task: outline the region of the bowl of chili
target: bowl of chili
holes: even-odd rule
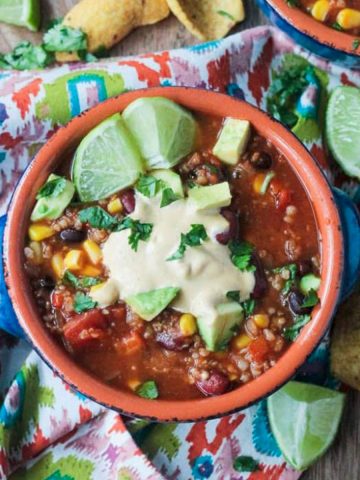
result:
[[[12,323],[9,329],[16,332],[16,316],[26,337],[47,363],[72,387],[101,404],[128,415],[163,421],[194,421],[216,417],[237,411],[270,394],[293,376],[326,333],[340,298],[349,292],[359,275],[359,253],[350,240],[360,239],[359,219],[351,202],[344,195],[332,190],[313,158],[293,134],[266,114],[245,102],[217,93],[189,88],[165,87],[130,92],[108,100],[85,112],[58,130],[32,161],[17,187],[9,208],[4,234],[4,274],[11,304],[5,286],[1,285],[3,307]],[[72,178],[79,192],[81,188],[74,164],[71,171],[68,159],[78,159],[83,139],[101,125],[100,137],[104,137],[118,120],[119,111],[127,121],[139,100],[150,108],[157,102],[175,109],[173,114],[185,115],[196,124],[196,139],[171,171],[171,180],[157,169],[141,174],[132,186],[105,194],[71,203],[72,191],[65,210],[50,220],[38,219],[54,205],[45,203],[47,196],[64,199],[68,177]],[[235,269],[223,276],[214,263],[214,270],[207,270],[201,257],[202,247],[214,256],[226,253]],[[215,318],[203,320],[199,304],[206,304],[207,298],[195,295],[210,291],[224,296]],[[239,162],[226,142],[228,124],[247,131]],[[156,286],[156,302],[167,300],[159,309],[152,296],[150,308],[139,295],[131,295],[135,276],[139,284]],[[169,238],[182,240],[165,263],[148,250],[161,244],[164,250]],[[181,298],[173,279],[186,277],[182,272],[193,267],[196,279],[209,277],[201,286],[181,284]],[[150,212],[153,223],[149,231],[143,228],[141,212]],[[105,285],[113,300],[104,302],[100,292]],[[185,231],[183,221],[191,210],[191,230]],[[126,300],[109,285],[115,279]],[[244,282],[237,291],[231,281]],[[187,194],[177,195],[179,183]],[[157,230],[157,225],[169,225],[168,230]],[[163,271],[172,279],[170,288]],[[155,283],[156,270],[162,273]],[[219,229],[212,230],[213,219]]]
[[[298,43],[309,50],[334,62],[353,68],[360,68],[360,0],[257,0],[258,4],[271,21]]]

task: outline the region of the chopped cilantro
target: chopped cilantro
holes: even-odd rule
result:
[[[136,185],[136,191],[137,189],[140,193],[149,198],[153,197],[162,189],[164,185],[163,181],[149,175],[141,175]]]
[[[298,4],[298,0],[285,0],[288,5],[288,6],[292,7],[296,7],[300,4]]]
[[[63,276],[63,281],[75,287],[75,288],[79,288],[90,287],[98,284],[102,282],[101,278],[95,277],[84,276],[82,277],[78,277],[68,270],[66,270]]]
[[[316,306],[319,302],[319,298],[315,290],[314,289],[310,289],[310,290],[307,295],[306,295],[302,304],[302,308],[307,308]]]
[[[238,456],[234,461],[233,466],[234,470],[238,472],[253,472],[259,470],[259,464],[253,457],[249,456]]]
[[[255,307],[255,300],[253,299],[249,299],[242,302],[240,300],[240,291],[236,290],[238,291],[230,291],[226,293],[226,297],[231,300],[239,303],[243,309],[245,316],[246,317],[247,317],[253,314]]]
[[[136,389],[136,393],[141,397],[148,399],[154,399],[158,398],[159,394],[157,386],[155,382],[151,380],[145,382]]]
[[[165,188],[162,193],[162,197],[160,207],[162,208],[178,200],[179,198],[179,196],[175,194],[175,192],[169,187],[170,188]]]
[[[50,64],[53,60],[53,55],[45,50],[42,45],[34,45],[27,41],[23,41],[16,46],[13,51],[0,56],[0,68],[4,69],[27,70],[44,68]]]
[[[354,39],[352,45],[353,50],[357,50],[359,48],[360,44],[360,39]]]
[[[294,323],[290,326],[285,328],[283,332],[283,336],[286,340],[291,341],[295,341],[298,336],[300,333],[302,328],[311,320],[311,316],[307,314],[305,315],[301,315],[297,316]]]
[[[229,244],[229,248],[231,253],[230,257],[233,264],[241,271],[246,271],[251,272],[256,270],[255,266],[251,264],[252,254],[254,250],[254,246],[248,242],[243,242],[231,241]]]
[[[226,293],[226,297],[231,300],[236,302],[240,303],[240,291],[238,290],[236,291],[229,291]]]
[[[283,295],[287,295],[294,286],[295,286],[298,269],[297,265],[295,264],[289,264],[273,269],[274,274],[275,273],[279,273],[281,274],[287,271],[289,272],[289,277],[285,282],[284,286],[282,290]]]
[[[46,197],[55,197],[59,195],[65,190],[66,186],[66,179],[62,177],[60,177],[49,181],[42,186],[38,192],[36,196],[36,199],[38,199]]]
[[[336,29],[334,30],[342,31],[344,30],[338,22],[335,22],[332,24],[332,28]]]
[[[145,241],[148,240],[150,236],[152,231],[153,225],[149,223],[142,223],[138,220],[135,220],[129,217],[125,217],[119,224],[116,228],[116,231],[121,231],[126,229],[130,229],[130,234],[128,240],[129,244],[133,250],[137,251],[139,240]]]
[[[218,10],[217,13],[222,16],[226,17],[231,20],[231,21],[236,22],[236,21],[235,17],[228,12],[223,10]]]
[[[102,229],[109,230],[113,230],[117,227],[119,223],[117,219],[109,214],[105,210],[98,206],[90,207],[80,211],[78,215],[79,220],[83,223],[89,223],[92,227]]]
[[[44,34],[43,41],[45,50],[52,52],[75,52],[82,51],[87,49],[87,37],[85,33],[79,29],[67,26],[60,23],[56,23]]]
[[[85,311],[90,310],[96,307],[97,306],[97,302],[93,301],[90,297],[85,294],[81,292],[77,292],[74,299],[74,309],[76,313],[81,313]]]
[[[187,247],[192,247],[201,245],[202,242],[209,238],[204,226],[201,224],[192,224],[189,232],[185,234],[181,234],[180,244],[177,251],[171,256],[166,260],[168,261],[177,260],[183,258],[185,251]]]

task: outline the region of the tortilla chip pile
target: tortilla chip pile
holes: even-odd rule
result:
[[[331,369],[334,376],[353,388],[360,390],[360,285],[357,289],[340,308],[335,318],[335,325],[332,333],[331,350]]]
[[[160,21],[167,17],[171,11],[190,32],[201,40],[211,40],[224,37],[234,25],[244,19],[244,10],[242,0],[133,0],[129,1],[109,0],[81,0],[68,12],[63,21],[64,25],[80,29],[87,34],[89,52],[96,52],[100,49],[108,49],[117,43],[134,29],[138,27],[155,23]],[[78,60],[78,56],[71,52],[60,52],[56,57],[60,62]]]

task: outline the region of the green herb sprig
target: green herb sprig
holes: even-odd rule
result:
[[[243,242],[231,241],[228,246],[230,251],[230,257],[233,264],[241,271],[253,272],[257,268],[251,263],[253,251],[254,251],[254,246],[248,242]]]
[[[185,234],[181,234],[180,244],[176,252],[166,260],[169,261],[178,260],[184,257],[185,252],[187,247],[191,247],[200,246],[202,242],[208,239],[208,236],[204,226],[201,224],[192,224],[189,232]]]

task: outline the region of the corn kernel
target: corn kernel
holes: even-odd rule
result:
[[[253,189],[256,193],[260,194],[262,186],[264,182],[265,178],[266,175],[264,173],[260,173],[256,175],[254,180],[253,183]]]
[[[85,240],[87,241],[83,242],[83,247],[89,258],[92,264],[96,265],[101,261],[102,257],[102,251],[100,247],[94,241],[90,240]]]
[[[123,206],[120,199],[119,198],[115,198],[115,199],[110,201],[107,206],[107,209],[110,214],[112,214],[121,213],[123,210]]]
[[[84,264],[84,252],[80,250],[77,250],[73,249],[75,250],[70,250],[66,255],[64,261],[65,268],[73,271],[77,271],[81,270]]]
[[[197,328],[196,319],[192,314],[184,314],[182,315],[181,315],[179,324],[182,334],[186,336],[190,336],[196,333],[197,332]]]
[[[253,319],[256,325],[260,328],[266,328],[269,326],[270,322],[269,316],[266,314],[257,314],[253,316]]]
[[[323,22],[325,21],[330,10],[330,2],[327,0],[319,0],[317,1],[316,1],[311,10],[311,13],[312,17],[318,21]]]
[[[51,265],[54,272],[57,278],[62,278],[65,268],[64,261],[62,255],[59,253],[57,253],[51,257]]]
[[[246,347],[250,344],[252,340],[251,339],[248,335],[244,334],[241,334],[237,336],[232,340],[232,345],[235,349],[240,350]]]
[[[40,241],[50,237],[54,235],[55,233],[51,228],[45,225],[39,224],[32,224],[29,228],[28,235],[29,233],[29,238],[33,241]]]
[[[42,263],[43,260],[42,247],[41,243],[35,241],[31,241],[29,245],[29,246],[33,252],[34,255],[33,256],[32,261],[33,263],[38,265]]]
[[[100,276],[102,272],[101,269],[98,268],[91,265],[86,265],[82,268],[81,273],[82,275],[86,276],[95,277]]]
[[[137,379],[129,379],[127,383],[129,388],[134,391],[141,385],[141,382]]]
[[[353,9],[349,8],[345,8],[340,11],[337,16],[337,22],[340,26],[342,28],[345,30],[353,29],[356,28],[360,28],[360,11],[358,10]]]

